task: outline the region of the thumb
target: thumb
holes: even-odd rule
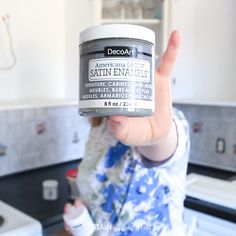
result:
[[[65,214],[69,213],[71,209],[73,206],[69,203],[67,203],[64,207],[64,214]],[[66,222],[64,220],[64,228],[68,233],[72,233],[70,231],[70,228]]]
[[[110,116],[107,122],[107,126],[108,130],[112,137],[120,141],[122,141],[126,139],[128,135],[129,129],[128,121],[128,117],[122,116]]]
[[[65,214],[70,212],[71,208],[73,207],[72,204],[68,203],[66,204],[65,204],[64,208],[64,212]]]

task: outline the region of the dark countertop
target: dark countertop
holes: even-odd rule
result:
[[[79,161],[71,161],[73,162],[64,163],[25,172],[11,175],[0,178],[0,199],[3,201],[27,214],[40,221],[44,228],[62,221],[62,216],[63,210],[65,203],[69,200],[69,195],[67,181],[65,177],[66,171],[71,168],[77,168]],[[58,200],[52,201],[47,201],[43,200],[42,195],[42,181],[47,179],[54,179],[59,181],[58,190]]]
[[[214,168],[211,168],[194,164],[189,164],[188,167],[188,174],[191,173],[195,173],[211,177],[216,178],[218,178],[223,180],[227,180],[234,176],[236,176],[236,173],[228,171],[218,169]]]
[[[56,165],[7,176],[0,178],[0,199],[5,202],[22,211],[40,221],[44,228],[50,227],[52,225],[62,222],[63,208],[69,197],[67,181],[65,177],[65,174],[68,169],[78,167],[79,161],[71,161],[73,162],[64,163]],[[234,210],[212,204],[192,198],[187,197],[185,201],[185,206],[189,208],[213,215],[236,223],[236,210]],[[59,196],[58,200],[50,202],[42,199],[42,181],[46,179],[55,179],[59,181]],[[191,164],[188,166],[188,173],[193,172],[223,179],[227,179],[233,175],[233,173],[226,171],[220,171],[215,169],[203,167]]]
[[[218,217],[228,220],[232,222],[236,223],[236,210],[224,207],[194,198],[190,197],[187,197],[184,203],[185,207],[198,211]],[[188,169],[188,174],[193,173],[195,173],[221,179],[224,180],[228,180],[234,178],[236,175],[236,173],[235,173],[228,171],[221,170],[213,168],[206,167],[193,164],[189,164]]]

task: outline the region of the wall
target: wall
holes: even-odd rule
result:
[[[8,101],[40,99],[56,99],[64,98],[65,94],[64,87],[65,67],[64,58],[65,44],[64,23],[65,19],[64,4],[64,0],[12,0],[0,0],[0,17],[10,14],[10,26],[12,34],[13,43],[17,59],[17,64],[13,69],[5,71],[0,71],[0,102]],[[0,65],[5,65],[10,63],[9,48],[8,40],[4,25],[0,18]]]
[[[211,106],[191,105],[180,105],[174,105],[183,111],[190,124],[191,146],[190,162],[204,165],[209,166],[236,171],[236,130],[235,123],[236,111],[236,107]],[[216,153],[216,144],[218,138],[225,140],[225,151],[222,153]]]
[[[205,1],[195,1],[195,35],[194,33],[195,40],[194,63],[195,64],[193,73],[194,75],[194,92],[195,96],[201,98],[203,93],[212,99],[217,99],[220,95],[227,100],[235,100],[235,89],[236,83],[234,79],[235,72],[236,52],[236,47],[234,46],[236,39],[236,26],[235,28],[236,17],[235,12],[236,4],[235,0],[230,0],[226,1],[222,0],[209,0]],[[207,86],[199,86],[199,84],[205,84],[207,79]]]
[[[97,22],[96,15],[99,10],[95,6],[95,0],[70,0],[65,2],[65,36],[66,34],[65,43],[66,43],[65,54],[66,75],[65,92],[65,96],[70,99],[78,99],[79,75],[79,33],[86,28],[93,26]]]
[[[87,119],[79,116],[77,106],[57,106],[59,107],[38,108],[15,110],[0,111],[0,176],[17,172],[50,165],[77,159],[83,157],[84,149],[89,129],[89,124]]]
[[[172,7],[171,22],[171,26],[172,30],[178,29],[181,34],[181,49],[178,56],[178,59],[174,68],[173,75],[173,98],[175,99],[190,98],[194,96],[193,89],[193,80],[194,54],[194,40],[195,36],[194,32],[195,28],[194,17],[196,9],[195,6],[195,0],[181,0],[177,1],[171,1]]]
[[[236,83],[235,76],[236,48],[234,45],[236,40],[236,29],[235,25],[236,19],[235,11],[236,7],[236,0],[228,0],[179,0],[177,1],[171,1],[173,9],[172,20],[172,28],[180,30],[182,41],[181,48],[173,74],[175,81],[173,88],[173,96],[176,101],[181,99],[199,101],[236,101],[235,90]]]

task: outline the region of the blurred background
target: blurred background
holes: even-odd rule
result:
[[[157,66],[168,42],[168,38],[172,30],[178,29],[182,36],[181,50],[171,78],[174,106],[183,110],[190,124],[191,150],[188,172],[187,197],[185,201],[186,211],[185,215],[186,221],[196,227],[195,236],[207,236],[236,235],[236,190],[235,183],[236,161],[236,95],[235,91],[236,85],[235,69],[236,65],[236,26],[236,0],[61,0],[0,0],[0,204],[0,235],[15,235],[19,236],[38,235],[66,235],[63,229],[62,215],[64,203],[70,199],[70,181],[76,176],[75,172],[82,157],[89,129],[88,120],[77,115],[79,64],[79,33],[86,28],[94,25],[114,23],[125,23],[141,25],[152,29],[156,35],[156,66]],[[43,180],[52,179],[57,181],[58,190],[56,199],[50,201],[43,199]],[[14,227],[17,231],[12,231]]]
[[[204,1],[188,0],[125,0],[88,0],[84,1],[76,0],[65,1],[61,0],[41,1],[23,0],[19,1],[9,0],[0,0],[0,12],[1,16],[0,27],[0,64],[1,68],[0,93],[1,102],[18,101],[45,100],[73,100],[78,98],[78,43],[79,33],[87,27],[100,24],[115,23],[128,23],[142,25],[150,28],[156,32],[156,57],[157,61],[165,48],[170,32],[174,29],[180,30],[182,37],[182,49],[172,78],[173,82],[173,95],[176,102],[185,99],[195,101],[235,101],[236,97],[234,90],[235,85],[234,72],[236,53],[235,41],[236,37],[235,16],[234,17],[235,1],[211,0]],[[14,67],[7,69],[12,63],[17,60]],[[8,33],[7,26],[10,28]]]

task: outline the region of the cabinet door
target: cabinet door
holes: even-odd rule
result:
[[[181,49],[174,70],[172,78],[172,84],[173,98],[174,100],[179,99],[183,99],[187,98],[192,97],[193,93],[193,78],[194,56],[194,24],[195,0],[173,0],[171,8],[171,31],[176,29],[180,31],[182,40]]]
[[[236,0],[172,0],[172,28],[177,28],[181,31],[183,40],[182,47],[174,73],[175,83],[173,87],[174,98],[189,98],[199,102],[200,100],[220,102],[225,101],[236,101],[235,88],[236,84],[235,80],[236,52],[235,42],[236,40],[236,29],[235,25],[236,19],[235,11],[236,7]]]
[[[168,6],[169,0],[138,0],[140,1],[134,0],[127,1],[119,0],[97,0],[97,7],[98,11],[97,16],[99,20],[99,12],[100,14],[100,24],[134,24],[142,26],[149,28],[155,32],[156,36],[156,55],[157,61],[167,43],[167,39],[168,19]]]
[[[78,81],[79,77],[78,73],[79,73],[78,69],[79,65],[79,35],[81,31],[88,27],[95,25],[97,22],[97,0],[70,0],[65,2],[65,45],[66,43],[65,49],[66,61],[65,59],[66,71],[66,79],[65,83],[66,87],[66,94],[65,94],[68,99],[77,99],[78,95]]]

